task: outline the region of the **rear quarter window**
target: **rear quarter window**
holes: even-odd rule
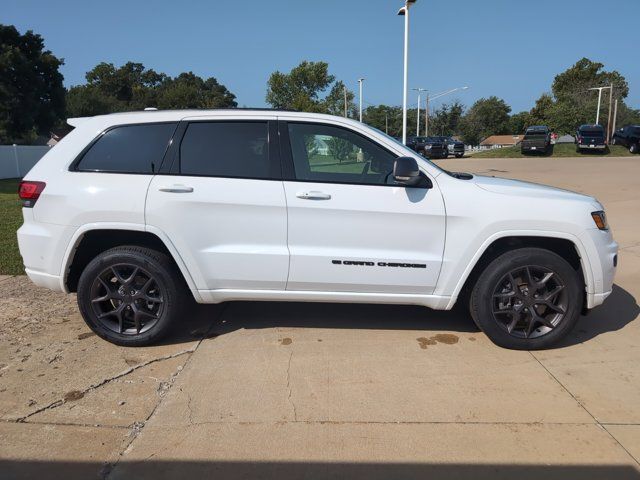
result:
[[[158,171],[163,158],[176,127],[177,123],[161,123],[157,124],[125,125],[112,128],[103,133],[90,147],[84,154],[76,166],[77,171],[94,171],[124,173],[152,174]]]

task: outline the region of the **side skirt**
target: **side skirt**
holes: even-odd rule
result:
[[[250,290],[228,289],[220,289],[216,290],[198,290],[203,303],[219,303],[229,301],[277,301],[310,302],[351,303],[403,304],[408,305],[419,305],[438,310],[446,310],[451,300],[449,296],[403,294],[364,293],[352,292],[299,291],[271,290]]]

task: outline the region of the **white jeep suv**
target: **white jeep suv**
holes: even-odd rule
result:
[[[449,310],[459,301],[468,306],[475,322],[496,344],[513,349],[545,348],[569,333],[581,312],[601,304],[611,292],[618,252],[600,203],[592,197],[535,184],[445,171],[381,132],[349,119],[318,114],[237,109],[208,111],[147,111],[68,120],[75,128],[30,171],[20,186],[24,222],[17,235],[27,274],[34,283],[60,292],[76,292],[80,310],[89,327],[102,338],[120,345],[145,345],[156,341],[184,318],[188,296],[203,304],[237,300],[316,301],[414,304]]]

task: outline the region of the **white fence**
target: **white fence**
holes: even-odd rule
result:
[[[23,178],[29,170],[49,151],[50,147],[46,146],[1,145],[0,146],[0,179],[11,178]]]

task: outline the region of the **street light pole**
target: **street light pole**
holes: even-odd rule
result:
[[[360,78],[358,79],[359,87],[359,120],[361,123],[363,119],[362,115],[363,109],[363,84],[364,78]]]
[[[609,86],[601,87],[597,87],[589,88],[589,90],[598,90],[598,102],[597,109],[596,120],[595,124],[598,125],[599,123],[600,109],[601,104],[602,90],[607,89],[611,89],[612,87],[610,84]]]
[[[405,0],[405,6],[398,11],[398,15],[404,15],[404,59],[403,88],[403,115],[402,138],[402,143],[406,145],[407,135],[407,101],[408,79],[408,53],[409,31],[409,12],[410,6],[417,0]]]

